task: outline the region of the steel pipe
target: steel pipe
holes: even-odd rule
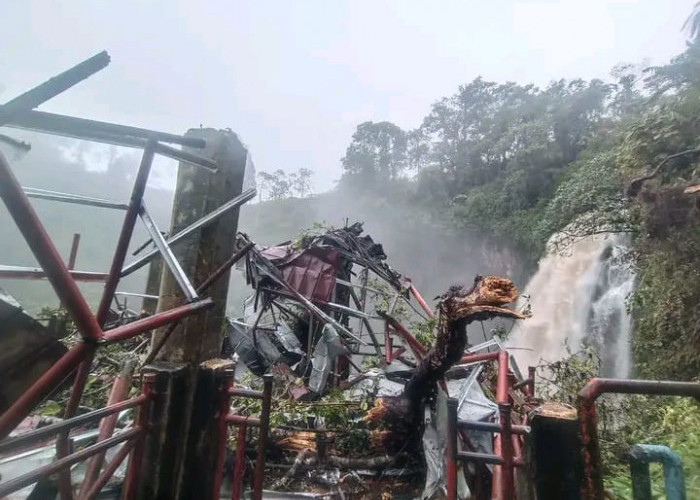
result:
[[[142,405],[147,402],[148,397],[144,395],[139,396],[102,408],[65,420],[36,429],[12,438],[6,439],[0,442],[0,454],[7,453],[18,448],[38,442],[57,434],[62,431],[71,429],[78,426],[99,420],[107,416],[115,414],[128,409]]]
[[[117,286],[121,277],[120,272],[123,266],[138,215],[142,205],[142,201],[155,153],[155,141],[150,140],[143,152],[141,160],[132,191],[129,206],[126,212],[110,268],[109,277],[106,283],[96,315],[97,324],[104,326]]]
[[[584,477],[581,492],[581,500],[603,500],[603,477],[597,429],[597,415],[595,402],[598,397],[605,393],[632,394],[664,395],[700,398],[700,383],[694,382],[683,382],[594,378],[588,382],[578,395],[578,415],[580,423],[580,434],[582,442]]]
[[[194,288],[179,262],[152,218],[148,212],[142,199],[139,214],[152,240],[159,252],[161,257],[170,270],[185,296],[188,301],[192,301],[198,298],[197,292]]]
[[[477,421],[468,421],[464,422],[457,422],[460,429],[474,430],[498,433],[501,433],[501,426],[497,423]],[[519,425],[512,425],[511,430],[512,434],[521,435],[529,434],[531,430],[529,426]]]
[[[0,484],[0,498],[34,483],[43,477],[47,477],[88,458],[119,443],[139,438],[143,431],[141,428],[136,427],[102,442],[85,448],[68,456],[15,478],[4,483]]]
[[[96,497],[113,476],[116,471],[121,464],[129,455],[136,445],[136,440],[130,440],[124,444],[120,450],[116,453],[106,466],[102,474],[97,477],[85,494],[80,496],[80,500],[90,500]]]
[[[166,243],[171,246],[195,231],[210,224],[230,210],[237,208],[255,196],[256,190],[253,188],[245,191],[230,201],[185,228],[166,240]],[[158,250],[151,250],[135,261],[129,264],[121,270],[121,277],[127,276],[150,262],[154,257],[158,255]]]
[[[210,276],[200,285],[196,289],[197,293],[201,294],[207,291],[211,285],[219,279],[237,262],[254,246],[254,243],[250,242],[236,252]],[[153,361],[179,324],[178,320],[169,325],[167,329],[160,336],[152,347],[142,365],[147,365]]]
[[[239,425],[237,436],[237,440],[235,462],[231,483],[232,491],[231,496],[231,500],[240,500],[243,487],[243,483],[245,468],[246,467],[245,454],[247,427],[245,422]]]
[[[260,391],[253,390],[240,388],[229,388],[229,394],[233,397],[240,397],[258,399],[264,399],[264,392]]]
[[[128,339],[137,335],[164,325],[171,322],[212,307],[215,303],[209,298],[205,298],[196,302],[177,307],[167,311],[126,324],[105,332],[105,342],[117,342]]]
[[[227,370],[225,373],[225,381],[219,389],[219,411],[217,419],[219,436],[217,451],[217,457],[214,475],[214,483],[212,491],[212,500],[219,500],[221,493],[221,483],[222,483],[228,433],[228,427],[226,419],[230,408],[230,392],[233,382],[234,370]]]
[[[265,462],[266,444],[268,436],[271,407],[273,375],[269,374],[264,374],[263,379],[264,388],[263,390],[264,396],[262,400],[262,406],[260,418],[260,426],[258,442],[258,449],[254,472],[252,500],[262,500],[262,494]]]
[[[74,204],[113,209],[125,210],[128,208],[128,204],[120,202],[97,198],[71,194],[28,187],[23,188],[25,193],[29,198],[33,198]]]
[[[42,268],[20,266],[0,265],[0,279],[16,279],[39,280],[48,278],[47,274]],[[104,282],[109,276],[109,274],[97,272],[79,271],[68,269],[68,273],[71,278],[76,281],[93,282]]]
[[[100,327],[58,252],[14,175],[4,155],[0,152],[0,194],[11,215],[24,237],[37,260],[45,272],[62,303],[73,319],[82,337],[93,342],[100,340],[102,332]]]
[[[26,107],[16,113],[4,125],[8,127],[35,131],[79,139],[108,143],[122,146],[143,148],[145,141],[151,140],[197,148],[204,148],[207,143],[203,139],[183,136],[135,127],[116,124],[57,114],[30,110]]]
[[[123,498],[126,500],[133,500],[136,496],[140,478],[142,473],[142,468],[144,449],[145,435],[136,441],[136,445],[131,455],[123,488]],[[142,395],[148,399],[152,397],[155,380],[155,373],[144,374],[142,389]],[[141,406],[135,420],[137,426],[146,430],[149,430],[149,413],[146,406]]]
[[[0,417],[0,438],[5,438],[29,413],[40,401],[54,390],[56,386],[68,376],[92,350],[92,346],[82,343],[78,343],[73,347],[34,382],[31,387],[16,400]]]
[[[30,110],[58,95],[106,67],[110,62],[110,58],[105,50],[67,70],[55,76],[15,98],[0,107],[0,125],[4,125],[21,111]]]

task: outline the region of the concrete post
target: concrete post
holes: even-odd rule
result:
[[[220,354],[229,282],[227,274],[209,289],[208,295],[216,302],[214,307],[181,323],[169,338],[152,364],[143,369],[155,373],[154,398],[150,431],[146,441],[141,484],[138,493],[138,498],[177,499],[211,498],[216,456],[216,442],[218,437],[216,393],[231,364],[217,360]],[[217,161],[218,169],[216,173],[181,163],[179,167],[170,234],[175,233],[228,201],[242,192],[247,152],[234,133],[209,129],[190,129],[185,136],[206,139],[208,148],[194,152]],[[229,257],[234,249],[239,211],[233,210],[211,225],[192,235],[174,246],[174,253],[195,287],[201,283]],[[158,312],[183,304],[185,299],[169,270],[165,268],[162,272]],[[154,332],[154,343],[163,334],[162,330]]]

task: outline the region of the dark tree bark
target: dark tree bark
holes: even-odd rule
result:
[[[523,319],[528,316],[503,306],[516,302],[519,291],[509,279],[491,276],[484,278],[478,275],[470,289],[459,286],[452,287],[440,299],[438,307],[439,314],[438,331],[435,343],[417,367],[404,389],[402,395],[396,398],[383,398],[377,401],[365,418],[372,422],[380,422],[397,434],[414,435],[420,427],[424,400],[433,390],[437,382],[442,379],[449,368],[459,361],[464,352],[467,340],[466,328],[469,323],[498,317]]]

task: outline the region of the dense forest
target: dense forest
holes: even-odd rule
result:
[[[548,241],[558,232],[557,246],[563,247],[572,239],[602,232],[626,232],[634,237],[631,255],[639,281],[629,304],[634,317],[636,371],[639,376],[690,379],[700,374],[700,281],[700,216],[697,196],[691,192],[698,179],[700,84],[700,45],[693,44],[666,66],[642,68],[623,64],[613,70],[614,81],[557,80],[545,88],[508,82],[501,84],[479,78],[459,88],[458,92],[435,103],[419,128],[407,132],[388,122],[359,124],[342,162],[345,172],[337,190],[357,191],[364,201],[392,198],[414,208],[408,218],[419,210],[445,226],[514,248],[531,266],[546,253]]]

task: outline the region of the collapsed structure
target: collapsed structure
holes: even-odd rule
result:
[[[484,370],[505,353],[497,338],[471,348],[464,354],[466,320],[486,319],[500,313],[517,319],[525,316],[500,306],[517,299],[517,291],[505,280],[478,278],[471,290],[452,290],[441,299],[442,305],[458,297],[463,300],[461,316],[465,321],[451,326],[450,314],[434,313],[411,280],[389,266],[382,245],[364,233],[361,222],[337,229],[317,227],[304,233],[298,240],[266,248],[250,244],[247,236],[241,234],[238,246],[250,248],[242,270],[254,292],[245,300],[243,317],[230,320],[223,353],[234,356],[258,377],[271,370],[293,382],[275,395],[276,403],[287,398],[316,405],[367,402],[372,410],[348,412],[346,425],[334,428],[321,419],[311,406],[286,413],[283,402],[275,405],[293,431],[273,433],[272,446],[291,454],[288,459],[311,461],[322,471],[330,464],[340,469],[384,469],[401,464],[412,488],[417,488],[415,468],[428,467],[428,483],[419,485],[427,499],[446,486],[443,459],[447,437],[437,430],[437,400],[445,413],[447,397],[458,397],[457,420],[490,425],[499,418],[499,406],[485,395],[482,384],[490,395],[496,393],[499,382],[502,400],[505,384],[519,384],[519,405],[502,417],[522,425],[525,413],[534,408],[532,372],[525,380],[511,359],[501,360],[496,371]],[[470,488],[485,491],[515,488],[510,480],[492,480],[490,467],[468,476]],[[463,435],[473,452],[495,457],[492,439],[486,431],[472,428]],[[455,354],[430,351],[443,329]],[[343,441],[350,424],[354,433],[367,435],[358,442],[372,445],[351,448]],[[313,476],[308,471],[297,478],[287,472],[282,483],[290,486],[298,478],[306,489]],[[512,436],[517,446],[506,447],[513,475],[516,451],[522,449],[521,436]],[[443,379],[437,399],[432,395],[429,379]],[[421,412],[427,397],[430,401],[425,420],[408,413]],[[419,408],[405,411],[404,397],[414,401]],[[426,461],[417,460],[413,450],[422,447]],[[318,435],[323,435],[323,457],[319,458]],[[409,330],[423,331],[420,342]],[[355,461],[346,462],[347,455],[355,453]],[[499,286],[508,290],[496,298]],[[479,298],[467,303],[471,293]],[[323,398],[332,392],[333,400]]]

